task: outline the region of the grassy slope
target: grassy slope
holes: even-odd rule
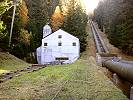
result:
[[[67,83],[63,85],[61,91],[54,100],[127,100],[127,99],[120,90],[116,88],[113,84],[103,73],[98,70],[99,69],[94,59],[95,53],[94,43],[93,41],[92,34],[89,34],[88,41],[88,46],[86,51],[82,56],[82,58],[75,63],[74,64],[58,66],[50,66],[48,67],[35,72],[29,73],[19,77],[14,78],[4,83],[0,84],[0,100],[2,99],[7,100],[51,100],[60,89],[60,86],[67,81]],[[91,33],[89,28],[87,25],[87,32]]]
[[[29,66],[31,64],[29,64],[25,62],[10,54],[6,53],[0,52],[0,74],[3,73],[10,72],[8,71],[13,71],[17,70],[22,69]]]
[[[41,100],[51,100],[54,96],[59,89],[60,91],[60,86],[67,81],[67,83],[63,85],[63,86],[61,90],[55,99],[56,100],[127,100],[127,99],[120,90],[115,87],[111,81],[100,72],[98,71],[98,67],[96,66],[95,61],[93,57],[89,57],[87,60],[81,59],[79,60],[75,63],[70,65],[66,65],[50,66],[41,70],[35,72],[29,73],[19,77],[14,78],[4,83],[0,84],[0,97],[1,99],[14,100]]]

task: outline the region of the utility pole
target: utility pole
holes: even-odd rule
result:
[[[11,45],[11,40],[12,36],[13,26],[15,17],[16,7],[18,4],[19,0],[14,0],[13,6],[14,6],[12,18],[11,27],[10,31],[9,44],[9,49]]]

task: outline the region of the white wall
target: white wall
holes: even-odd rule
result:
[[[66,61],[66,63],[71,63],[78,59],[79,58],[80,48],[79,39],[69,34],[68,33],[61,30],[59,30],[53,33],[49,36],[43,39],[42,40],[42,49],[43,47],[41,59],[42,64],[46,64],[44,63],[55,61],[55,57],[69,57],[69,61]],[[60,42],[62,43],[62,46],[58,46],[59,41]],[[72,45],[74,41],[75,43],[76,41],[76,46],[74,46]],[[58,38],[58,35],[62,35],[62,38]],[[49,46],[44,46],[44,43],[47,43],[48,45]]]

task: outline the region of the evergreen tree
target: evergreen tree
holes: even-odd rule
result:
[[[131,0],[105,0],[100,2],[96,10],[95,11],[95,19],[98,23],[101,29],[104,27],[106,32],[108,35],[110,42],[111,43],[122,50],[124,52],[128,54],[133,54],[133,36],[131,35],[133,31],[132,29],[133,25],[133,1]]]
[[[29,51],[29,47],[26,46],[29,45],[29,43],[25,44],[27,43],[24,41],[26,38],[30,38],[27,36],[29,36],[26,30],[27,29],[28,13],[27,11],[29,10],[27,8],[24,0],[22,2],[21,1],[17,7],[15,17],[14,23],[12,36],[11,41],[11,47],[9,51],[12,54],[20,58],[24,58],[27,54],[27,53],[31,52]],[[5,45],[6,46],[6,50],[7,48],[9,39],[9,35],[11,24],[12,19],[13,7],[10,9],[1,16],[1,19],[7,27],[5,31],[7,32],[7,35],[5,39],[1,39],[3,40],[3,45]],[[3,47],[5,46],[1,46]]]
[[[79,38],[80,42],[80,48],[81,52],[85,50],[86,44],[86,40],[87,34],[85,28],[86,30],[87,20],[87,16],[83,10],[81,5],[79,4],[74,0],[71,1],[71,6],[69,6],[69,9],[67,14],[65,18],[64,24],[62,28],[66,31],[70,33],[78,38]]]
[[[55,9],[58,4],[58,0],[26,0],[27,6],[28,6],[29,14],[29,22],[28,29],[31,33],[32,31],[32,40],[33,38],[32,43],[33,41],[32,45],[33,51],[35,51],[37,47],[41,46],[42,35],[42,31],[43,27],[44,26],[48,23],[46,22],[50,22],[50,19],[52,15],[53,14]]]
[[[6,30],[6,26],[4,22],[3,23],[2,18],[3,14],[11,8],[11,2],[6,1],[8,0],[2,0],[4,1],[0,1],[0,48],[6,50],[8,45],[8,32]]]

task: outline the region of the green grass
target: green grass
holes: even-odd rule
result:
[[[0,74],[5,73],[12,71],[19,70],[29,66],[31,64],[29,64],[25,62],[10,54],[6,53],[0,52]]]
[[[106,77],[105,78],[104,74],[98,71],[98,66],[96,66],[95,61],[93,57],[89,57],[87,60],[81,59],[76,62],[76,63],[68,65],[62,65],[50,66],[35,72],[29,73],[19,77],[14,78],[4,83],[0,84],[0,99],[9,100],[51,100],[60,89],[61,87],[61,91],[60,91],[55,99],[56,100],[127,100],[126,96],[118,89],[114,86],[112,82]],[[68,82],[65,84],[63,83]],[[61,85],[64,84],[63,86]]]

